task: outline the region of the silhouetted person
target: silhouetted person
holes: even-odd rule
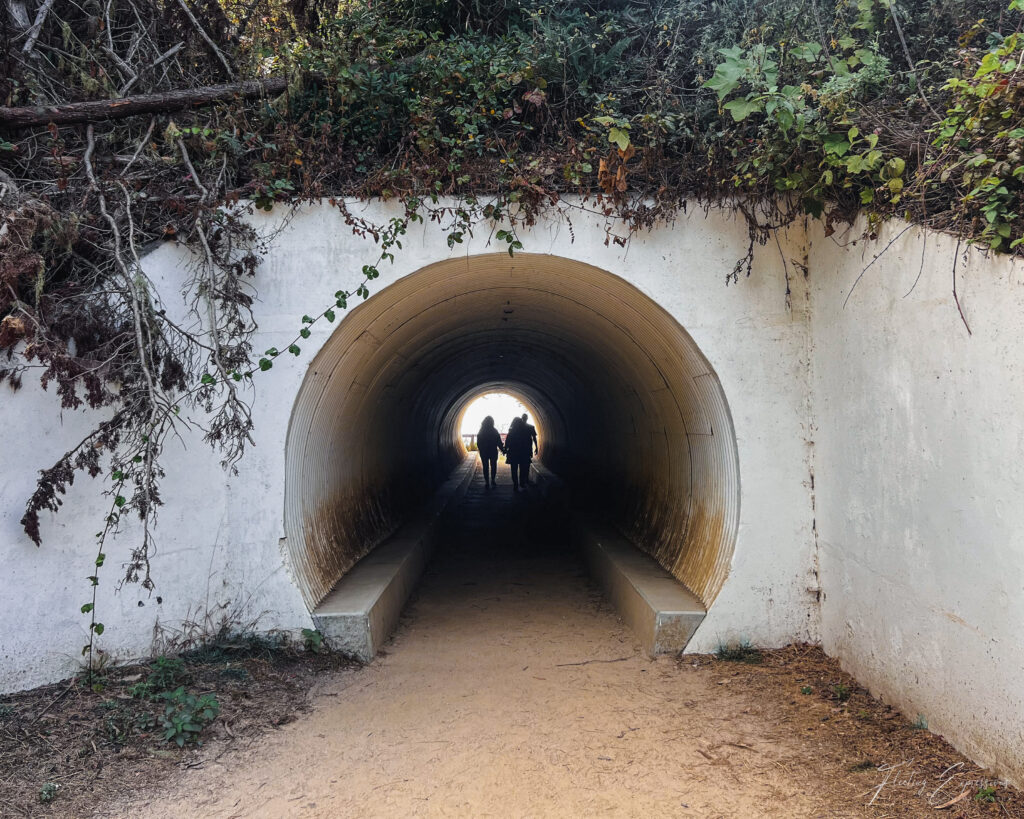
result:
[[[521,484],[525,490],[533,450],[533,444],[530,432],[525,421],[520,418],[514,418],[511,424],[505,440],[506,459],[511,467],[512,479],[514,491],[518,491]]]
[[[496,472],[498,451],[505,453],[507,449],[503,446],[500,434],[495,427],[493,417],[487,416],[483,420],[477,435],[477,445],[483,467],[486,488],[494,485]]]
[[[521,417],[526,429],[530,436],[532,443],[532,454],[535,455],[539,452],[536,427],[528,423],[528,416],[525,412]],[[530,466],[528,461],[526,465],[525,473],[522,477],[522,484],[525,486],[530,484]]]

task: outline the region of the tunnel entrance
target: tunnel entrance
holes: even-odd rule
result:
[[[556,256],[522,253],[477,255],[436,263],[398,280],[350,312],[312,362],[295,403],[286,444],[285,532],[289,565],[308,606],[313,609],[352,566],[399,526],[466,457],[459,422],[469,401],[485,392],[501,391],[517,396],[531,409],[544,433],[542,464],[613,518],[619,529],[709,606],[722,587],[730,566],[738,526],[739,480],[735,439],[728,406],[717,376],[690,336],[665,309],[619,277],[589,265]]]

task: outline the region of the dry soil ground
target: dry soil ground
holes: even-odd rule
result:
[[[134,817],[567,817],[580,816],[695,817],[1024,816],[1022,796],[964,760],[945,743],[874,700],[816,649],[801,646],[762,654],[758,665],[703,657],[648,659],[591,583],[554,522],[544,517],[535,496],[511,494],[507,473],[498,489],[486,492],[478,475],[386,654],[365,667],[336,669],[316,678],[309,711],[278,730],[220,739],[186,758],[161,783],[147,779],[94,803],[98,815]]]

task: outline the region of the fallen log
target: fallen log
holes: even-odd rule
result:
[[[192,89],[135,95],[113,100],[99,100],[48,106],[0,107],[0,128],[17,129],[51,124],[63,125],[119,119],[142,114],[162,113],[209,105],[219,101],[241,98],[249,98],[280,93],[287,88],[288,79],[281,77],[202,87]]]

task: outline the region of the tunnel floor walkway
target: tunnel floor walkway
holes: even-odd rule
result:
[[[805,756],[785,727],[757,717],[751,693],[721,687],[706,673],[668,658],[651,660],[608,605],[546,511],[536,489],[513,495],[508,467],[500,465],[497,489],[485,490],[479,467],[393,640],[373,663],[334,678],[322,691],[312,713],[261,741],[259,746],[183,776],[166,794],[130,809],[131,816],[301,817],[522,816],[819,816],[814,795],[793,771]],[[730,766],[732,758],[743,765],[742,778]]]

